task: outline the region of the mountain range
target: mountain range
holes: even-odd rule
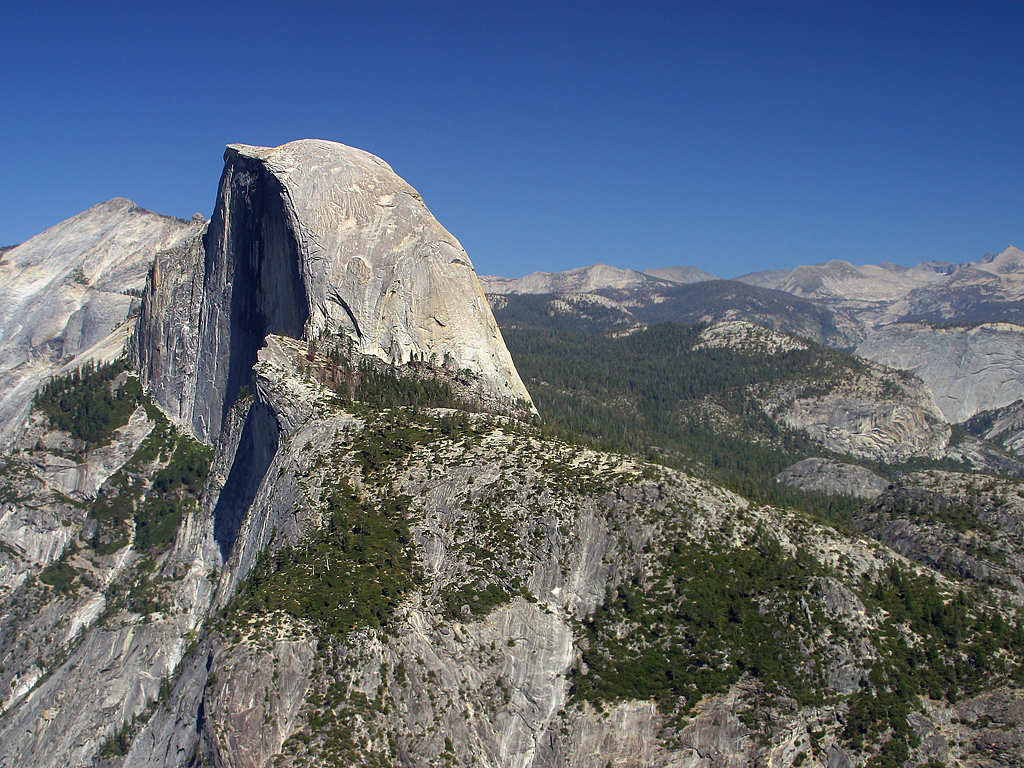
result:
[[[475,766],[551,768],[1014,766],[1024,750],[1024,381],[1015,316],[1022,265],[1016,248],[972,264],[856,267],[839,262],[724,281],[689,267],[636,272],[601,265],[516,279],[477,277],[468,253],[432,216],[418,192],[375,155],[330,141],[302,140],[276,147],[228,145],[212,214],[183,221],[146,211],[121,198],[97,205],[0,255],[0,766]]]
[[[1021,359],[1021,299],[1024,288],[1024,252],[1011,245],[1001,253],[960,265],[926,261],[907,268],[890,264],[858,266],[835,260],[817,265],[753,273],[731,280],[717,280],[691,266],[639,272],[598,265],[557,273],[535,273],[519,279],[481,278],[499,319],[514,324],[519,314],[542,314],[561,324],[570,316],[601,330],[630,328],[665,321],[695,322],[742,319],[805,337],[920,376],[933,391],[946,418],[957,423],[986,410],[1008,406],[1019,398],[1024,365]]]

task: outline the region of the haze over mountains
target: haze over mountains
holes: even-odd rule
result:
[[[845,261],[833,260],[813,265],[802,265],[789,270],[770,269],[746,274],[732,279],[751,286],[782,291],[803,298],[836,302],[852,311],[865,311],[880,304],[892,304],[903,299],[886,318],[892,320],[921,317],[929,313],[945,313],[946,320],[967,320],[956,313],[965,313],[964,296],[950,296],[971,291],[1003,304],[1020,299],[1024,290],[1024,252],[1012,245],[998,254],[988,254],[977,261],[957,264],[941,262],[921,262],[909,267],[892,264],[869,264],[858,266]],[[519,278],[480,276],[486,293],[503,294],[582,293],[615,290],[655,290],[668,284],[688,284],[724,279],[697,267],[687,266],[662,267],[641,271],[597,264],[558,272],[535,272]]]
[[[1014,248],[974,264],[854,267],[840,262],[725,281],[689,267],[636,272],[603,265],[515,279],[477,278],[468,254],[384,160],[336,142],[303,140],[276,147],[228,145],[212,217],[182,221],[141,210],[123,198],[100,204],[0,255],[0,436],[0,766],[225,768],[339,766],[590,768],[1015,766],[1024,748],[1024,369],[1014,308],[1020,300],[1023,255]]]

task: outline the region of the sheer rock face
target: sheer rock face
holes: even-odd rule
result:
[[[131,341],[130,357],[137,361],[140,374],[154,397],[177,423],[190,425],[198,389],[199,333],[200,313],[203,306],[204,268],[203,229],[176,245],[157,254],[146,286],[140,318]]]
[[[934,394],[938,406],[947,420],[952,423],[963,421],[982,411],[1006,406],[1021,397],[1024,378],[1024,330],[1019,326],[1007,323],[992,323],[971,327],[934,328],[928,325],[901,323],[882,327],[871,333],[856,349],[858,355],[894,367],[911,371],[925,382]]]
[[[464,249],[432,216],[417,193],[382,160],[361,150],[326,141],[303,139],[273,149],[232,144],[227,148],[216,208],[201,248],[158,263],[147,291],[137,350],[144,376],[162,403],[205,439],[215,439],[226,410],[248,378],[267,333],[312,340],[341,333],[354,341],[355,350],[399,366],[416,359],[477,374],[487,395],[509,404],[530,398],[515,369]]]
[[[4,251],[0,263],[0,444],[8,446],[19,430],[38,384],[89,349],[93,358],[104,359],[121,354],[123,333],[118,343],[104,345],[103,340],[125,324],[138,300],[131,293],[141,290],[156,252],[178,240],[197,224],[145,211],[129,200],[117,198],[99,204],[60,223],[20,245]]]

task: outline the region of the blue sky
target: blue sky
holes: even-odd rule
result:
[[[465,245],[479,272],[512,275],[602,262],[636,268],[692,263],[722,276],[837,258],[858,262],[970,261],[1013,242],[1024,248],[1024,6],[1018,3],[584,3],[480,3],[104,4],[8,4],[0,29],[5,182],[0,189],[0,242],[17,242],[103,199],[124,195],[153,210],[185,217],[212,210],[224,143],[276,144],[307,136],[341,141],[379,154],[421,192],[435,214]]]

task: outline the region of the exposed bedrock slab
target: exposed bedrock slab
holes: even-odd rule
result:
[[[873,499],[889,487],[889,481],[865,468],[860,466],[822,458],[808,458],[794,464],[779,473],[776,480],[791,486],[805,490],[816,491],[832,494],[841,494]]]
[[[1006,323],[991,323],[969,328],[936,328],[929,325],[902,323],[884,326],[872,332],[855,350],[858,355],[892,367],[910,370],[925,382],[934,394],[938,406],[947,420],[952,423],[962,422],[981,411],[1005,406],[1024,396],[1024,327]]]

